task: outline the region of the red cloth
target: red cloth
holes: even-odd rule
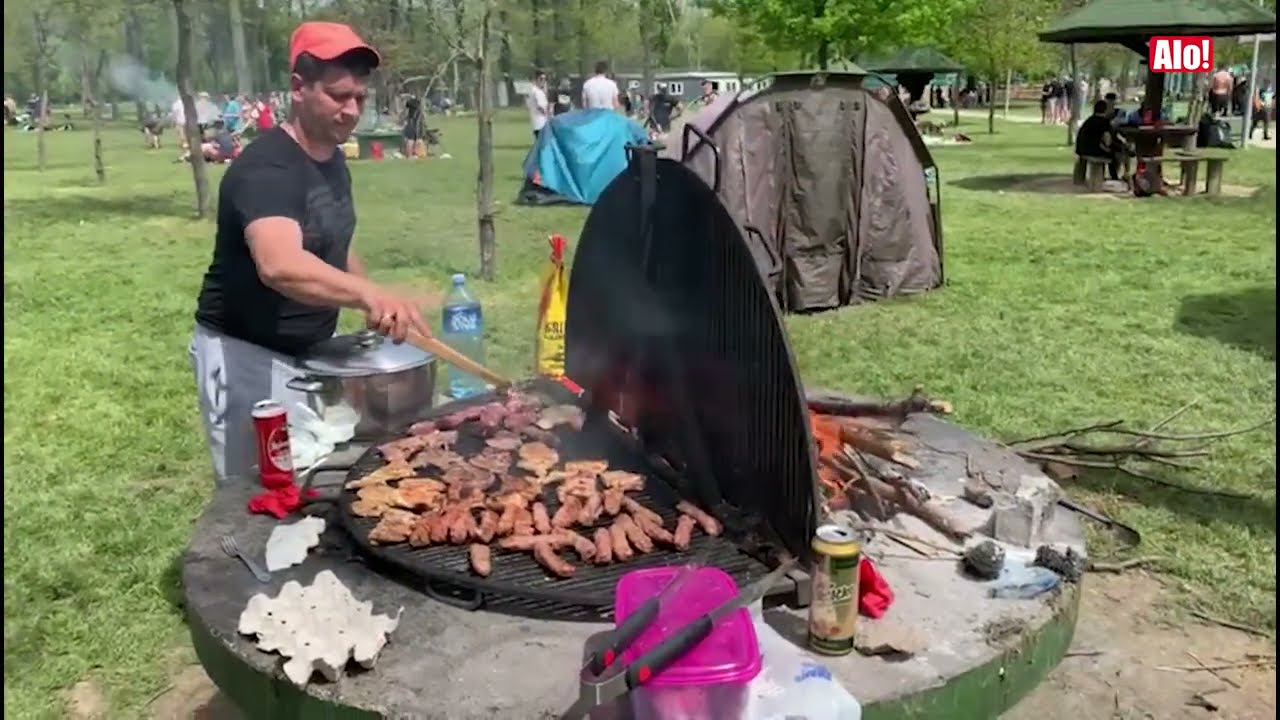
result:
[[[252,498],[247,505],[250,513],[272,515],[278,519],[283,519],[301,506],[303,498],[300,489],[292,483],[284,487],[272,490],[268,490]],[[305,496],[309,499],[317,496],[316,490],[309,489]]]
[[[894,600],[894,595],[887,582],[868,558],[864,557],[860,561],[859,574],[859,607],[861,614],[874,619],[882,618]]]

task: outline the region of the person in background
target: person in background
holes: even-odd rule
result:
[[[1210,79],[1209,96],[1208,100],[1210,109],[1213,114],[1219,116],[1226,116],[1230,109],[1230,98],[1234,83],[1234,77],[1225,66],[1220,66],[1217,72],[1212,75]]]
[[[617,110],[620,106],[619,89],[616,83],[608,77],[608,62],[600,61],[595,64],[595,74],[584,82],[582,92],[582,108],[587,109],[606,109]]]
[[[671,122],[679,113],[680,104],[678,99],[669,94],[667,84],[659,81],[656,85],[656,91],[649,100],[649,115],[648,122],[651,132],[656,134],[660,138],[670,132]]]
[[[1041,124],[1050,124],[1054,121],[1052,100],[1053,102],[1052,89],[1052,80],[1043,84],[1040,96]]]
[[[550,115],[551,108],[546,92],[547,78],[545,72],[538,70],[532,74],[530,91],[526,97],[526,106],[528,111],[533,137],[536,142]]]
[[[700,93],[699,101],[703,106],[711,104],[715,100],[718,95],[718,90],[715,82],[705,78],[700,81]]]
[[[1124,147],[1117,134],[1109,116],[1109,107],[1106,101],[1096,101],[1093,107],[1093,114],[1082,123],[1077,133],[1075,145],[1075,154],[1080,157],[1110,158],[1108,168],[1110,179],[1119,181],[1121,161],[1123,157]]]
[[[229,97],[225,101],[221,110],[223,123],[223,127],[228,131],[234,134],[240,131],[242,124],[242,113],[243,109],[240,97]]]
[[[415,159],[425,155],[422,137],[423,116],[420,101],[415,95],[406,99],[403,114],[403,153],[405,157]]]
[[[1253,106],[1249,134],[1251,139],[1259,123],[1263,125],[1263,140],[1271,140],[1270,127],[1271,114],[1274,110],[1274,92],[1270,83],[1264,80],[1253,100]]]
[[[288,407],[307,401],[304,394],[288,389],[286,383],[300,374],[295,358],[337,331],[340,307],[363,311],[367,326],[402,343],[410,331],[431,335],[415,300],[373,283],[351,243],[356,226],[351,174],[339,148],[354,132],[366,100],[370,73],[380,64],[380,56],[348,26],[329,22],[305,22],[298,26],[289,42],[291,100],[288,120],[251,143],[223,175],[218,192],[217,228],[210,262],[197,298],[193,336],[189,349],[205,436],[219,483],[252,481],[257,451],[251,413],[255,403],[270,398]]]
[[[256,131],[259,135],[265,133],[275,127],[276,123],[276,110],[274,100],[266,94],[262,94],[255,106],[256,115],[255,120]]]
[[[567,78],[562,78],[558,84],[552,109],[552,115],[560,115],[569,112],[573,109],[572,101],[571,97],[572,93],[572,86],[571,81]]]

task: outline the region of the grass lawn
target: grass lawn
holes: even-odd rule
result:
[[[61,715],[60,690],[88,677],[107,688],[114,717],[135,717],[161,688],[185,637],[175,565],[212,483],[198,427],[186,350],[196,290],[211,253],[213,224],[191,220],[190,169],[172,163],[173,152],[144,152],[137,130],[121,127],[106,135],[107,185],[93,182],[89,131],[50,134],[50,170],[35,172],[35,136],[6,131],[4,147],[5,311],[5,712],[20,717]],[[985,120],[964,120],[976,143],[937,150],[942,174],[948,287],[927,297],[789,319],[791,339],[806,383],[867,393],[901,394],[918,382],[955,403],[957,422],[1010,439],[1118,417],[1148,425],[1193,399],[1200,403],[1177,423],[1187,431],[1240,426],[1273,412],[1275,401],[1276,154],[1263,149],[1233,155],[1226,182],[1262,186],[1255,198],[1127,201],[1009,192],[982,175],[1070,172],[1060,129],[1000,122],[996,137],[984,135]],[[1253,500],[1219,500],[1107,475],[1081,479],[1070,490],[1143,531],[1143,554],[1162,555],[1184,601],[1243,622],[1272,627],[1275,621],[1275,427],[1223,443],[1195,482],[1254,493]],[[475,172],[473,120],[443,121],[449,160],[353,164],[360,221],[356,244],[376,277],[441,289],[450,273],[478,267],[472,196]],[[519,376],[530,371],[537,283],[552,231],[576,240],[585,209],[512,207],[529,133],[518,112],[498,123],[499,277],[477,288],[486,308],[490,357],[497,368]]]

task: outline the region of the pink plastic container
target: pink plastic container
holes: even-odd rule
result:
[[[743,608],[723,618],[703,641],[630,694],[635,720],[731,720],[740,717],[746,706],[748,685],[762,669],[762,659],[749,609]],[[738,594],[739,588],[730,576],[717,568],[701,568],[683,582],[679,590],[664,599],[657,617],[622,654],[620,661],[631,663],[675,631]],[[658,593],[680,572],[679,568],[666,567],[634,571],[625,575],[616,586],[615,619],[620,624],[646,600]]]

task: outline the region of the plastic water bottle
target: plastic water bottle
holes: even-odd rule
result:
[[[442,312],[442,341],[478,363],[484,364],[483,316],[481,304],[470,295],[466,287],[465,275],[460,273],[452,276],[452,289],[445,300]],[[483,380],[466,373],[455,367],[448,366],[448,387],[450,396],[457,399],[473,396],[486,391],[487,387]]]

